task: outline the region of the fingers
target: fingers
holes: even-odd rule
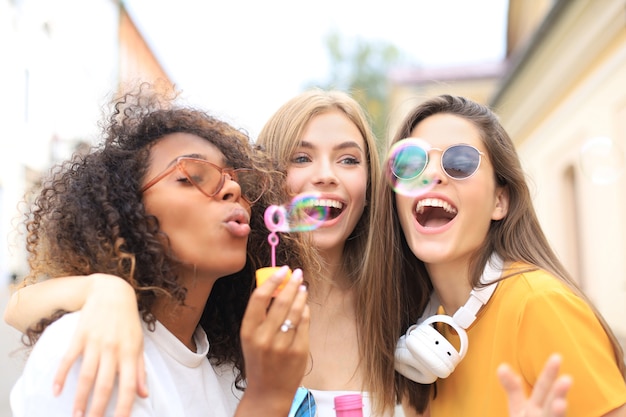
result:
[[[292,344],[293,348],[298,351],[303,352],[309,352],[309,336],[310,314],[309,306],[307,305],[305,300],[305,305],[302,312],[301,316],[300,321],[295,331],[294,340]]]
[[[293,325],[289,330],[295,330],[300,323],[302,312],[306,303],[306,291],[300,288],[302,281],[302,272],[299,268],[293,272],[289,281],[273,301],[270,311],[268,313],[268,318],[273,314],[279,320],[287,321]]]
[[[509,409],[509,415],[513,417],[517,416],[534,417],[565,417],[567,405],[566,396],[572,384],[572,378],[566,375],[557,378],[561,363],[561,357],[555,354],[548,359],[537,380],[533,387],[530,397],[526,399],[522,378],[514,372],[506,363],[498,366],[497,375],[508,397]]]
[[[509,365],[503,364],[497,368],[497,375],[501,384],[505,390],[508,397],[510,416],[514,416],[517,414],[516,410],[520,410],[525,406],[526,400],[526,395],[525,395],[521,378],[513,372]]]
[[[117,400],[115,411],[115,417],[121,417],[130,416],[131,411],[135,395],[139,393],[138,382],[138,366],[135,360],[131,359],[125,360],[121,360],[119,367],[119,394]]]
[[[241,327],[241,339],[246,368],[247,387],[244,399],[257,398],[270,399],[274,404],[292,400],[296,390],[302,380],[309,356],[309,332],[310,312],[307,303],[307,289],[302,283],[302,271],[298,269],[294,270],[291,276],[277,295],[272,297],[276,288],[283,282],[287,269],[275,274],[253,291]]]
[[[289,268],[283,267],[253,292],[250,299],[241,328],[242,338],[254,335],[258,338],[255,342],[267,345],[275,344],[279,347],[287,346],[292,342],[298,326],[301,320],[302,313],[306,304],[306,288],[300,288],[302,283],[302,273],[301,269],[296,269],[277,296],[273,297],[274,291],[282,284]],[[280,339],[274,339],[278,334],[282,335]],[[281,332],[281,327],[287,330]]]
[[[54,378],[53,387],[53,394],[56,396],[60,395],[66,380],[68,374],[72,366],[78,359],[83,349],[83,341],[76,335],[71,343],[68,351],[61,360],[57,371]]]
[[[530,401],[535,404],[544,404],[551,393],[551,388],[557,377],[561,363],[561,357],[556,354],[552,354],[548,359],[534,386],[533,390],[531,394]]]
[[[79,374],[74,403],[74,415],[78,415],[77,412],[80,411],[84,415],[92,388],[97,374],[99,363],[99,353],[94,353],[92,349],[83,355],[83,359]]]
[[[292,278],[274,300],[273,295],[277,289],[283,282],[289,270],[288,266],[283,266],[266,281],[254,290],[249,300],[245,315],[248,318],[242,322],[242,331],[247,333],[251,332],[253,328],[260,326],[265,322],[268,308],[272,302],[272,310],[284,310],[289,294],[294,295],[293,282],[294,275],[292,272]],[[276,314],[273,321],[280,320],[276,326],[276,330],[286,318],[286,316],[278,318]],[[276,303],[282,306],[276,308]]]
[[[137,364],[137,394],[142,398],[147,398],[149,394],[147,383],[147,377],[145,369],[145,363],[143,353],[143,348],[142,350],[142,354],[139,356]]]
[[[92,400],[88,412],[87,417],[103,417],[112,393],[116,375],[116,371],[115,360],[110,352],[106,352],[100,359]]]
[[[278,327],[279,332],[284,334],[277,341],[278,346],[290,346],[298,339],[302,345],[301,338],[297,337],[303,334],[306,335],[308,342],[308,322],[303,324],[303,312],[308,308],[307,303],[307,295],[306,287],[301,285],[302,279],[302,271],[297,268],[293,273],[290,281],[281,292],[274,300],[271,308],[268,314],[268,323],[274,323],[273,314],[279,320],[285,317]]]
[[[530,402],[543,410],[542,416],[549,417],[564,417],[567,406],[566,396],[571,386],[572,380],[570,376],[564,375],[557,379],[558,374],[562,360],[558,354],[553,354],[547,361],[532,391]]]
[[[547,417],[565,417],[566,413],[567,405],[566,396],[570,389],[572,384],[572,378],[568,375],[564,375],[559,377],[553,385],[552,392],[550,399],[551,406],[550,411],[547,415]]]
[[[125,281],[117,277],[98,274],[93,274],[92,286],[81,312],[81,318],[75,335],[66,354],[62,359],[54,379],[53,390],[56,395],[61,391],[70,370],[78,359],[82,356],[74,402],[74,415],[84,415],[88,417],[99,417],[104,415],[114,391],[119,395],[115,408],[116,416],[124,417],[129,416],[136,393],[143,397],[148,395],[146,387],[145,367],[143,355],[143,337],[141,321],[138,315],[135,293],[131,286]],[[118,380],[119,387],[115,387]]]
[[[288,271],[288,267],[283,267],[260,286],[253,291],[248,304],[241,327],[241,336],[244,347],[252,348],[272,354],[272,352],[286,351],[296,339],[302,344],[301,339],[297,337],[304,332],[308,335],[308,321],[304,330],[299,329],[306,306],[307,294],[306,288],[302,284],[302,271],[298,269],[294,270],[284,286],[277,296],[273,297],[274,292],[278,286],[282,284]]]

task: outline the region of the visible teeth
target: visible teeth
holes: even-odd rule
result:
[[[425,207],[439,207],[446,211],[446,212],[456,214],[457,210],[448,203],[440,199],[434,198],[428,198],[419,201],[417,205],[415,210],[417,214],[422,214]]]
[[[317,206],[330,207],[338,209],[342,209],[344,205],[340,202],[335,200],[325,199],[317,199],[312,202],[312,205]]]

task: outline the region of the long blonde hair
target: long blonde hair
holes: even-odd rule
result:
[[[367,204],[362,215],[345,245],[343,256],[343,264],[344,272],[350,277],[352,282],[356,281],[362,269],[362,259],[369,233],[371,219],[370,204],[380,178],[380,163],[376,145],[376,141],[369,124],[365,113],[359,104],[346,93],[334,90],[328,91],[317,89],[312,89],[298,95],[287,102],[279,108],[263,127],[257,139],[256,143],[264,148],[267,153],[276,159],[279,169],[286,171],[293,154],[299,145],[304,131],[309,121],[317,115],[334,110],[339,110],[354,123],[364,139],[365,144],[369,176],[366,195]]]
[[[293,98],[284,104],[269,120],[261,131],[256,143],[265,148],[268,154],[275,157],[280,168],[286,172],[290,159],[298,146],[308,122],[317,115],[336,110],[340,111],[351,120],[361,133],[365,143],[369,176],[366,194],[367,203],[362,215],[346,243],[343,255],[343,271],[350,278],[356,297],[357,334],[361,358],[360,365],[364,371],[364,389],[372,393],[372,406],[375,413],[380,413],[394,407],[396,399],[393,388],[393,379],[386,378],[390,361],[381,359],[382,346],[377,344],[381,339],[379,335],[382,327],[387,325],[386,318],[382,316],[368,318],[365,312],[370,306],[363,301],[375,296],[365,266],[366,252],[373,224],[376,218],[373,213],[373,201],[381,181],[381,164],[377,149],[376,140],[369,124],[366,114],[357,101],[344,92],[312,89]],[[387,277],[379,276],[377,281],[383,281]],[[394,370],[392,361],[390,369]]]

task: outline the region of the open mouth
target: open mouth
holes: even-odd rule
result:
[[[421,226],[432,228],[444,226],[457,216],[458,210],[448,202],[435,198],[428,198],[418,201],[418,202],[415,208],[416,219]]]
[[[342,212],[344,208],[344,204],[340,201],[328,199],[315,199],[311,201],[310,207],[306,209],[306,212],[309,217],[324,221],[327,220],[331,220],[338,217]]]

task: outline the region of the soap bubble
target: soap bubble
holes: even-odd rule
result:
[[[294,197],[290,203],[286,205],[272,205],[267,208],[264,215],[265,226],[272,232],[295,232],[310,231],[315,229],[321,225],[326,219],[329,212],[329,208],[325,206],[319,205],[320,198],[319,194],[303,193]]]
[[[276,247],[280,241],[277,232],[301,232],[314,230],[322,224],[328,216],[329,211],[329,207],[320,205],[320,195],[315,193],[302,193],[293,198],[291,202],[286,206],[280,205],[272,205],[268,206],[264,213],[264,221],[266,226],[270,232],[268,236],[268,242],[271,247],[271,263],[272,267],[276,266]]]
[[[582,146],[580,150],[580,164],[583,174],[594,183],[602,185],[615,182],[623,175],[625,166],[624,161],[624,154],[622,150],[614,141],[607,137],[596,137],[586,141]]]
[[[437,179],[426,174],[425,169],[428,162],[428,151],[430,147],[424,140],[410,138],[399,141],[393,145],[388,153],[386,164],[386,176],[391,186],[395,192],[402,195],[414,197],[425,193],[431,189],[437,183]]]
[[[298,194],[288,206],[288,220],[290,227],[290,231],[295,232],[310,231],[315,229],[321,225],[328,217],[331,208],[326,206],[320,205],[320,195],[313,193]]]

